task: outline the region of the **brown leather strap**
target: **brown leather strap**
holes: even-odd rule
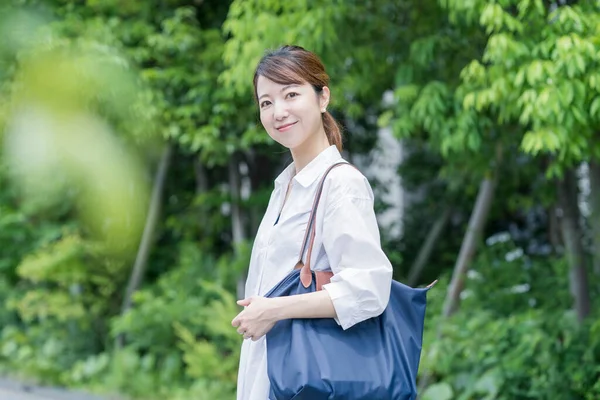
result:
[[[312,252],[316,231],[316,213],[324,185],[325,179],[331,170],[342,165],[348,165],[356,168],[355,166],[345,161],[334,164],[327,169],[320,180],[316,193],[304,238],[299,257],[299,259],[294,269],[301,269],[300,274],[300,279],[304,287],[309,287],[312,281],[312,276],[310,266]],[[330,280],[333,275],[333,272],[315,271],[317,290],[321,290],[322,286],[330,281]],[[308,241],[308,250],[306,258],[306,263],[303,263],[302,258],[306,248],[306,247]]]

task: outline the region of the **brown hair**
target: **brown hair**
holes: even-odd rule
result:
[[[257,81],[259,76],[263,76],[274,82],[284,85],[293,84],[302,84],[306,82],[313,86],[314,90],[318,94],[322,93],[322,88],[329,85],[329,77],[326,72],[324,66],[319,57],[299,46],[285,45],[275,50],[269,51],[264,55],[258,64],[253,78],[255,98],[258,99],[257,88]],[[327,111],[322,114],[322,118],[324,129],[330,144],[335,144],[340,152],[342,151],[342,137],[341,128],[332,115]]]

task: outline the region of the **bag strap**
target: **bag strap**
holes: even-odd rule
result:
[[[304,237],[298,261],[294,269],[300,269],[300,280],[305,288],[309,287],[312,281],[312,275],[310,267],[311,256],[316,232],[316,214],[320,200],[325,180],[325,179],[331,170],[342,165],[348,165],[357,169],[355,166],[345,161],[341,161],[332,165],[326,170],[321,179],[317,188],[313,204],[306,231]],[[322,280],[328,280],[333,274],[330,272],[317,272],[317,290],[320,290],[323,283]],[[306,249],[308,243],[308,250],[306,258],[306,263],[302,262],[302,257]]]

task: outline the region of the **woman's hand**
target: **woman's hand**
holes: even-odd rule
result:
[[[297,295],[269,298],[254,296],[237,302],[237,304],[246,307],[232,321],[232,325],[237,328],[238,333],[242,334],[247,339],[257,340],[263,336],[271,330],[277,321],[281,320],[299,318],[336,318],[337,315],[330,297],[326,289],[321,291]]]
[[[245,339],[250,339],[256,341],[270,331],[277,321],[273,308],[272,299],[256,296],[247,299],[239,300],[236,304],[246,307],[232,321],[232,326],[237,327],[237,331],[244,336]]]

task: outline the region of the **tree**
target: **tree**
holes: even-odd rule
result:
[[[564,213],[562,223],[567,257],[571,266],[571,283],[576,311],[581,321],[589,312],[589,293],[585,261],[578,226],[577,200],[565,195],[575,188],[569,183],[573,168],[583,161],[597,158],[599,154],[598,142],[594,140],[598,123],[597,110],[600,105],[597,95],[599,87],[597,70],[598,61],[594,45],[597,38],[596,29],[600,16],[591,4],[585,2],[572,5],[545,4],[541,1],[517,1],[504,4],[480,2],[468,12],[476,13],[482,26],[490,36],[482,61],[476,60],[464,71],[463,80],[470,88],[464,99],[465,109],[492,112],[499,122],[508,121],[519,124],[523,132],[519,139],[521,151],[536,156],[546,154],[553,156],[546,175],[551,178],[567,175],[557,186],[559,203]],[[463,12],[455,2],[448,6],[455,15]]]
[[[549,180],[585,160],[597,157],[598,145],[593,139],[597,128],[596,105],[597,81],[595,66],[597,62],[593,44],[598,15],[590,4],[572,5],[545,4],[541,1],[522,1],[491,2],[481,1],[466,3],[458,1],[440,1],[441,11],[429,13],[419,23],[425,32],[414,42],[420,45],[400,70],[404,80],[397,83],[396,93],[398,100],[392,125],[401,138],[426,134],[436,150],[446,157],[448,168],[467,167],[461,171],[474,171],[473,178],[480,171],[498,171],[496,165],[485,160],[496,160],[494,148],[500,146],[503,150],[505,163],[512,165],[516,149],[535,157],[553,155],[546,171]],[[463,262],[457,264],[451,288],[459,288],[467,268]],[[584,260],[583,255],[572,256],[582,247],[567,246],[570,260]],[[580,281],[575,297],[587,298],[587,285]],[[471,43],[469,54],[461,54],[462,43]],[[463,249],[473,248],[468,244],[473,236],[467,236]],[[584,271],[572,274],[585,282]],[[584,267],[579,263],[571,266],[578,271]],[[444,41],[440,32],[454,39]],[[456,306],[449,304],[445,310],[453,310]],[[457,301],[459,292],[449,297]],[[576,300],[575,304],[585,304],[586,300]],[[468,154],[469,160],[460,159]]]

